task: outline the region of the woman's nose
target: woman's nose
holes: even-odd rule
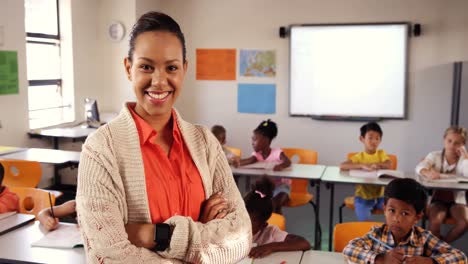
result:
[[[152,82],[151,82],[153,86],[167,85],[167,75],[165,71],[160,69],[155,69],[152,75]]]

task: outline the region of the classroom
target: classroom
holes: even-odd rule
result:
[[[262,120],[272,119],[278,126],[278,134],[271,147],[310,149],[318,152],[318,165],[337,166],[346,159],[346,153],[362,151],[362,144],[359,140],[359,129],[365,121],[322,120],[290,115],[290,41],[279,36],[280,27],[296,24],[327,24],[404,22],[421,25],[420,36],[407,38],[406,113],[405,118],[378,121],[384,134],[379,148],[398,156],[398,171],[414,172],[416,166],[429,152],[443,149],[443,133],[451,123],[453,104],[452,66],[456,62],[468,61],[468,2],[463,0],[386,0],[382,1],[364,0],[359,1],[337,0],[293,0],[289,1],[267,0],[251,1],[177,0],[59,0],[58,15],[60,23],[60,85],[65,107],[60,113],[61,119],[53,124],[70,123],[77,124],[85,119],[85,98],[94,98],[98,102],[101,119],[110,120],[120,112],[125,102],[135,101],[135,94],[125,72],[124,59],[128,53],[129,32],[139,17],[149,11],[158,11],[168,14],[178,22],[185,36],[188,66],[182,90],[175,107],[185,121],[209,128],[217,124],[224,126],[227,132],[226,145],[241,149],[244,159],[252,152],[251,133]],[[15,51],[17,56],[17,91],[3,94],[0,81],[0,146],[11,146],[23,148],[58,148],[46,137],[36,137],[29,135],[46,126],[31,121],[37,112],[30,111],[32,96],[26,45],[25,3],[45,3],[45,0],[0,0],[0,51]],[[202,80],[197,77],[197,49],[234,49],[238,53],[241,49],[272,50],[276,53],[276,75],[272,78],[253,78],[240,77],[238,68],[233,80]],[[242,113],[238,111],[238,88],[241,83],[275,84],[274,113]],[[283,209],[287,232],[304,236],[310,243],[314,243],[314,214],[309,205]],[[320,186],[320,212],[318,216],[322,231],[320,251],[328,251],[329,237],[330,186],[324,182],[319,182],[308,189],[317,197],[316,184]],[[339,207],[345,197],[353,195],[355,186],[348,184],[335,184],[332,223],[338,223]],[[72,187],[77,184],[77,163],[60,169],[62,183]],[[45,188],[51,185],[57,172],[52,164],[42,164],[42,176],[38,187]],[[80,152],[83,140],[60,140],[59,149]],[[450,244],[468,254],[468,234]],[[343,212],[344,222],[357,221],[353,210],[345,208]],[[243,195],[246,191],[246,179],[241,177],[239,187]],[[467,112],[460,110],[460,120],[468,120]],[[373,221],[384,222],[383,215],[374,215]],[[467,109],[467,98],[462,100],[460,108]],[[109,30],[117,30],[117,36],[109,36]],[[47,113],[41,116],[45,121],[53,115]],[[449,226],[444,225],[442,229],[445,233]],[[468,78],[466,66],[463,77]],[[48,57],[42,57],[45,65]],[[0,260],[4,249],[0,249]]]

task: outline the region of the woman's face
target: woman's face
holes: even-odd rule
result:
[[[124,62],[128,78],[132,83],[137,100],[137,104],[135,110],[141,117],[169,117],[173,106],[181,91],[184,78],[187,68],[187,63],[183,61],[183,50],[181,42],[173,33],[162,31],[149,31],[139,34],[135,41],[135,46],[132,61],[126,58]]]

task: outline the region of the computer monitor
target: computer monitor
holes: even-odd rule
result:
[[[100,121],[99,112],[96,100],[91,98],[86,98],[84,99],[85,105],[85,119],[88,127],[99,127],[100,125]]]

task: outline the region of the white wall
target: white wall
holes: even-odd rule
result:
[[[0,121],[2,125],[0,129],[0,145],[21,146],[27,145],[27,139],[26,132],[28,129],[28,96],[26,70],[25,26],[24,15],[24,5],[23,1],[11,0],[2,0],[0,3],[0,26],[3,26],[3,44],[0,48],[2,50],[17,51],[18,58],[19,94],[4,95],[0,95]]]
[[[442,148],[441,137],[444,129],[449,124],[451,85],[427,83],[422,79],[433,66],[468,59],[468,16],[464,13],[468,8],[468,2],[463,0],[445,1],[434,0],[394,1],[379,1],[365,0],[357,1],[335,0],[328,1],[316,0],[275,1],[259,0],[220,1],[204,0],[192,1],[172,0],[162,2],[162,10],[175,18],[180,24],[186,36],[189,65],[184,91],[177,106],[186,119],[209,126],[218,123],[224,125],[228,132],[228,144],[242,148],[244,155],[248,155],[251,151],[250,140],[251,132],[262,119],[271,118],[279,124],[279,135],[273,145],[285,147],[304,147],[319,151],[319,162],[328,165],[337,164],[345,159],[345,152],[362,150],[362,146],[358,140],[360,123],[350,122],[328,122],[288,116],[288,57],[289,41],[278,37],[278,27],[295,23],[339,23],[405,21],[422,24],[423,36],[410,39],[409,74],[409,120],[399,121],[386,121],[381,123],[384,133],[382,148],[399,156],[399,169],[412,170],[419,159],[430,150]],[[248,48],[275,49],[277,53],[277,76],[273,81],[277,86],[277,113],[273,115],[237,114],[237,81],[195,81],[195,48]]]

